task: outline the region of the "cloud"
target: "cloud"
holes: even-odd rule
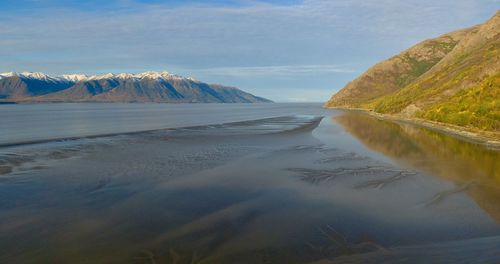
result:
[[[465,0],[449,1],[340,0],[307,0],[293,5],[276,5],[260,2],[239,6],[214,6],[193,4],[173,7],[156,1],[152,4],[143,4],[132,1],[120,1],[126,3],[115,8],[97,12],[76,9],[66,6],[37,10],[36,15],[24,14],[13,12],[0,12],[0,68],[21,64],[42,67],[36,63],[43,57],[45,62],[51,59],[56,63],[43,66],[57,71],[65,67],[104,70],[113,70],[125,66],[130,69],[133,64],[152,68],[173,65],[186,68],[221,67],[273,65],[328,65],[367,60],[374,61],[383,56],[387,56],[419,40],[463,26],[478,23],[484,19],[477,14],[488,6],[480,1]]]
[[[405,0],[324,0],[284,1],[226,1],[213,5],[192,1],[188,4],[179,4],[183,1],[145,1],[123,0],[111,1],[104,6],[98,5],[100,1],[90,1],[84,5],[63,5],[64,1],[46,0],[38,2],[37,8],[26,9],[4,8],[0,5],[0,71],[41,71],[54,74],[69,72],[97,73],[108,72],[157,70],[180,71],[189,75],[201,75],[216,83],[238,78],[253,77],[253,82],[245,82],[241,88],[263,87],[268,83],[276,84],[288,75],[304,79],[294,84],[288,83],[285,89],[298,88],[305,90],[304,84],[310,83],[309,78],[323,78],[321,82],[316,80],[315,87],[342,87],[347,80],[337,75],[353,76],[352,71],[359,72],[377,61],[392,55],[423,39],[456,29],[480,23],[490,17],[498,7],[497,2],[489,0]],[[42,4],[47,1],[51,3],[48,7]]]
[[[193,71],[196,72],[206,74],[241,77],[270,76],[289,76],[318,74],[331,73],[353,73],[353,69],[346,68],[336,65],[283,65],[281,66],[263,66],[241,67],[219,67],[196,70]]]

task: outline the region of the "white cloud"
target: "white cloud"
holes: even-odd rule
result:
[[[254,83],[246,82],[242,88],[263,87],[270,79],[275,84],[286,76],[295,76],[304,80],[286,87],[301,89],[314,74],[320,74],[323,82],[316,80],[315,87],[333,87],[337,89],[345,84],[346,79],[324,78],[328,75],[352,75],[353,68],[358,72],[369,65],[398,52],[423,39],[453,30],[482,22],[494,13],[498,6],[496,1],[484,0],[308,0],[292,5],[276,5],[260,3],[232,6],[189,5],[173,7],[161,4],[151,5],[139,4],[129,0],[124,0],[124,5],[118,8],[95,11],[76,10],[64,7],[39,10],[32,14],[10,11],[2,11],[0,6],[0,71],[18,71],[22,70],[41,71],[58,74],[68,72],[108,72],[181,69],[190,75],[201,75],[215,82],[227,80],[223,76],[237,78],[254,77]]]
[[[90,12],[62,8],[42,10],[33,15],[0,13],[0,68],[20,64],[36,64],[40,57],[53,58],[60,66],[45,65],[45,67],[91,67],[102,68],[130,66],[139,63],[143,67],[159,67],[167,63],[188,68],[213,67],[229,67],[241,65],[315,65],[342,64],[365,58],[375,61],[382,52],[385,57],[418,40],[461,27],[481,22],[485,18],[479,15],[488,5],[472,0],[441,1],[421,0],[400,1],[390,0],[307,0],[300,4],[283,6],[258,3],[251,5],[226,7],[193,5],[176,7],[127,3],[126,7],[110,11]]]
[[[278,76],[301,75],[321,74],[328,73],[351,73],[355,72],[352,69],[346,68],[336,65],[283,65],[281,66],[263,66],[241,67],[219,67],[195,70],[193,71],[196,72],[206,74],[242,77],[267,76]]]

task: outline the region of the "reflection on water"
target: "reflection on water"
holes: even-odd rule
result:
[[[357,138],[370,148],[376,151],[393,158],[404,164],[423,170],[433,175],[452,181],[457,184],[457,189],[437,194],[433,200],[438,201],[444,196],[460,191],[464,191],[481,207],[493,217],[496,221],[500,223],[500,151],[490,150],[479,145],[463,141],[441,133],[407,124],[399,124],[374,118],[366,114],[354,112],[348,112],[333,119],[339,123],[351,134]]]
[[[0,165],[7,168],[0,177],[0,263],[313,263],[365,263],[372,258],[374,262],[399,263],[409,257],[426,255],[420,262],[438,257],[450,263],[458,257],[476,261],[477,256],[483,256],[486,263],[500,260],[500,236],[500,226],[463,192],[474,193],[473,199],[483,198],[486,205],[494,206],[495,195],[483,189],[496,187],[485,169],[472,166],[491,164],[485,161],[463,162],[466,157],[448,154],[478,151],[471,146],[466,152],[460,147],[449,151],[438,135],[354,115],[346,115],[337,120],[351,133],[382,153],[419,168],[428,168],[429,174],[442,175],[446,180],[437,179],[415,169],[389,163],[383,155],[367,155],[367,150],[330,118],[317,118],[313,116],[297,116],[133,134],[107,138],[34,146],[13,147],[0,156]],[[468,171],[483,175],[476,178],[449,175]],[[426,156],[426,146],[444,145]],[[427,142],[421,142],[411,137],[420,134]],[[449,244],[461,240],[462,244]]]

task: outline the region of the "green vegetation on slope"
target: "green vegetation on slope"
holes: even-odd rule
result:
[[[406,73],[395,76],[396,83],[400,88],[404,87],[420,76],[426,72],[439,62],[443,57],[439,56],[423,59],[418,59],[413,57],[407,53],[401,56],[402,61],[410,66],[409,67]],[[443,41],[431,40],[423,43],[425,50],[428,52],[444,54],[448,54],[455,46],[458,42],[453,40],[451,37],[447,37],[447,42]]]
[[[326,105],[328,107],[365,107],[366,102],[371,102],[381,97],[399,90],[409,84],[434,66],[456,46],[458,42],[470,29],[450,33],[434,39],[424,41],[416,45],[389,59],[375,65],[366,72],[357,78],[332,97]]]
[[[429,105],[448,100],[450,96],[459,91],[466,84],[479,82],[484,78],[481,74],[486,71],[493,65],[497,64],[499,59],[500,49],[499,41],[495,41],[479,47],[456,58],[450,63],[440,68],[440,70],[424,76],[397,92],[378,99],[373,105],[373,109],[377,112],[394,114],[402,111],[411,104],[420,103],[419,107],[425,109]]]
[[[500,72],[495,75],[487,78],[477,85],[467,90],[464,90],[456,94],[447,101],[434,105],[424,111],[417,114],[418,117],[435,121],[467,127],[478,128],[484,130],[500,131]]]

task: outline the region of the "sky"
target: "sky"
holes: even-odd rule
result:
[[[262,0],[85,0],[0,0],[0,72],[38,71],[56,75],[70,73],[94,74],[127,72],[166,71],[195,78],[201,81],[239,87],[248,92],[280,102],[322,102],[372,65],[428,38],[484,22],[500,8],[500,0]]]

